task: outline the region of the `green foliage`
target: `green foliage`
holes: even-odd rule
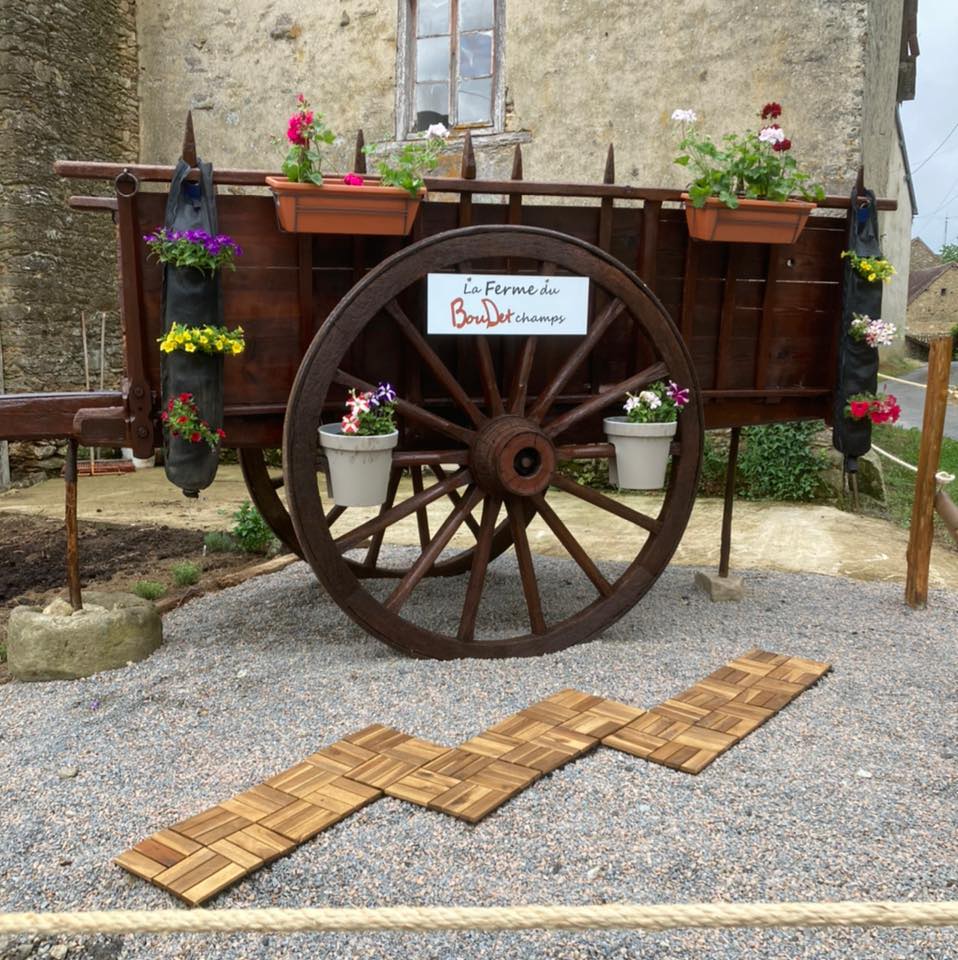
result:
[[[376,168],[380,176],[382,185],[399,187],[406,190],[411,196],[416,197],[419,191],[424,185],[424,176],[436,169],[445,145],[444,135],[430,135],[423,139],[406,142],[394,158],[382,157],[375,159]],[[382,146],[365,148],[367,155],[374,155],[382,152]]]
[[[178,587],[191,586],[199,581],[201,573],[201,567],[196,563],[189,561],[184,561],[173,565],[171,572],[174,584]]]
[[[817,421],[774,424],[745,428],[742,433],[743,447],[740,453],[738,465],[737,494],[746,499],[767,499],[791,501],[808,501],[814,498],[827,459],[825,454],[812,448],[811,439],[821,426]]]
[[[207,551],[211,553],[225,553],[238,551],[239,547],[236,541],[229,533],[221,531],[212,531],[204,535],[204,545]]]
[[[609,481],[608,459],[590,459],[586,460],[575,460],[559,461],[557,472],[581,484],[600,490],[609,490],[613,488]]]
[[[133,585],[132,592],[137,596],[147,600],[154,601],[166,594],[166,586],[158,581],[140,580]]]
[[[958,243],[947,243],[942,245],[939,255],[943,262],[958,262]]]
[[[724,495],[727,468],[728,448],[727,444],[721,443],[714,432],[707,432],[704,439],[702,467],[699,481],[698,496],[719,497]]]
[[[251,553],[267,553],[275,539],[271,530],[257,509],[250,502],[245,502],[233,516],[236,522],[232,530],[232,535],[245,551]]]
[[[953,351],[952,358],[958,361],[958,324],[955,324],[950,330],[950,334],[953,339]]]
[[[825,195],[821,185],[809,183],[809,175],[798,170],[797,162],[790,151],[791,143],[772,122],[782,112],[777,104],[767,104],[762,113],[763,131],[725,135],[718,145],[710,137],[699,133],[695,127],[694,113],[689,112],[689,120],[680,115],[685,111],[676,111],[676,118],[685,122],[685,133],[679,145],[682,154],[673,162],[689,169],[692,176],[687,192],[694,207],[703,207],[709,197],[716,197],[726,206],[733,209],[739,206],[739,197],[783,202],[796,195],[812,200],[822,200]],[[778,143],[767,140],[774,127],[774,135],[782,138]],[[773,106],[778,112],[769,112]]]

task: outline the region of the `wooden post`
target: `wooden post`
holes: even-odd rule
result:
[[[927,603],[930,556],[933,537],[933,516],[936,491],[936,475],[940,458],[948,393],[952,345],[952,337],[940,337],[931,341],[929,354],[928,373],[919,458],[907,556],[906,602],[913,608],[924,607]]]
[[[731,530],[735,485],[735,477],[740,441],[741,427],[735,426],[731,430],[728,459],[721,536],[719,576],[723,578],[728,578],[731,541]]]
[[[75,611],[82,608],[79,567],[77,505],[77,463],[78,441],[71,437],[68,441],[65,469],[65,485],[66,489],[65,508],[65,520],[67,544],[67,576],[70,602]]]

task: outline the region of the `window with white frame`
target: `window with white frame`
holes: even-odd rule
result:
[[[403,0],[404,27],[401,42],[405,44],[404,74],[400,98],[400,137],[424,131],[432,124],[442,123],[451,128],[488,128],[491,132],[502,128],[502,90],[501,61],[504,0]]]

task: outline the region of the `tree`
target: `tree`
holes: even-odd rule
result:
[[[939,255],[943,262],[958,262],[958,243],[947,243],[942,245]]]

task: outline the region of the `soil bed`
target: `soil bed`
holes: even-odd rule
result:
[[[262,561],[263,557],[242,553],[204,553],[203,532],[150,524],[121,524],[81,522],[79,536],[81,586],[130,591],[138,580],[155,580],[167,586],[166,597],[176,597],[196,587],[174,587],[170,568],[176,563],[188,560],[200,564],[203,573],[197,586],[201,589],[207,578]],[[0,516],[0,647],[4,638],[10,610],[18,604],[43,605],[66,592],[66,544],[63,523],[37,516],[7,513]],[[0,662],[0,684],[8,678],[4,663]]]

